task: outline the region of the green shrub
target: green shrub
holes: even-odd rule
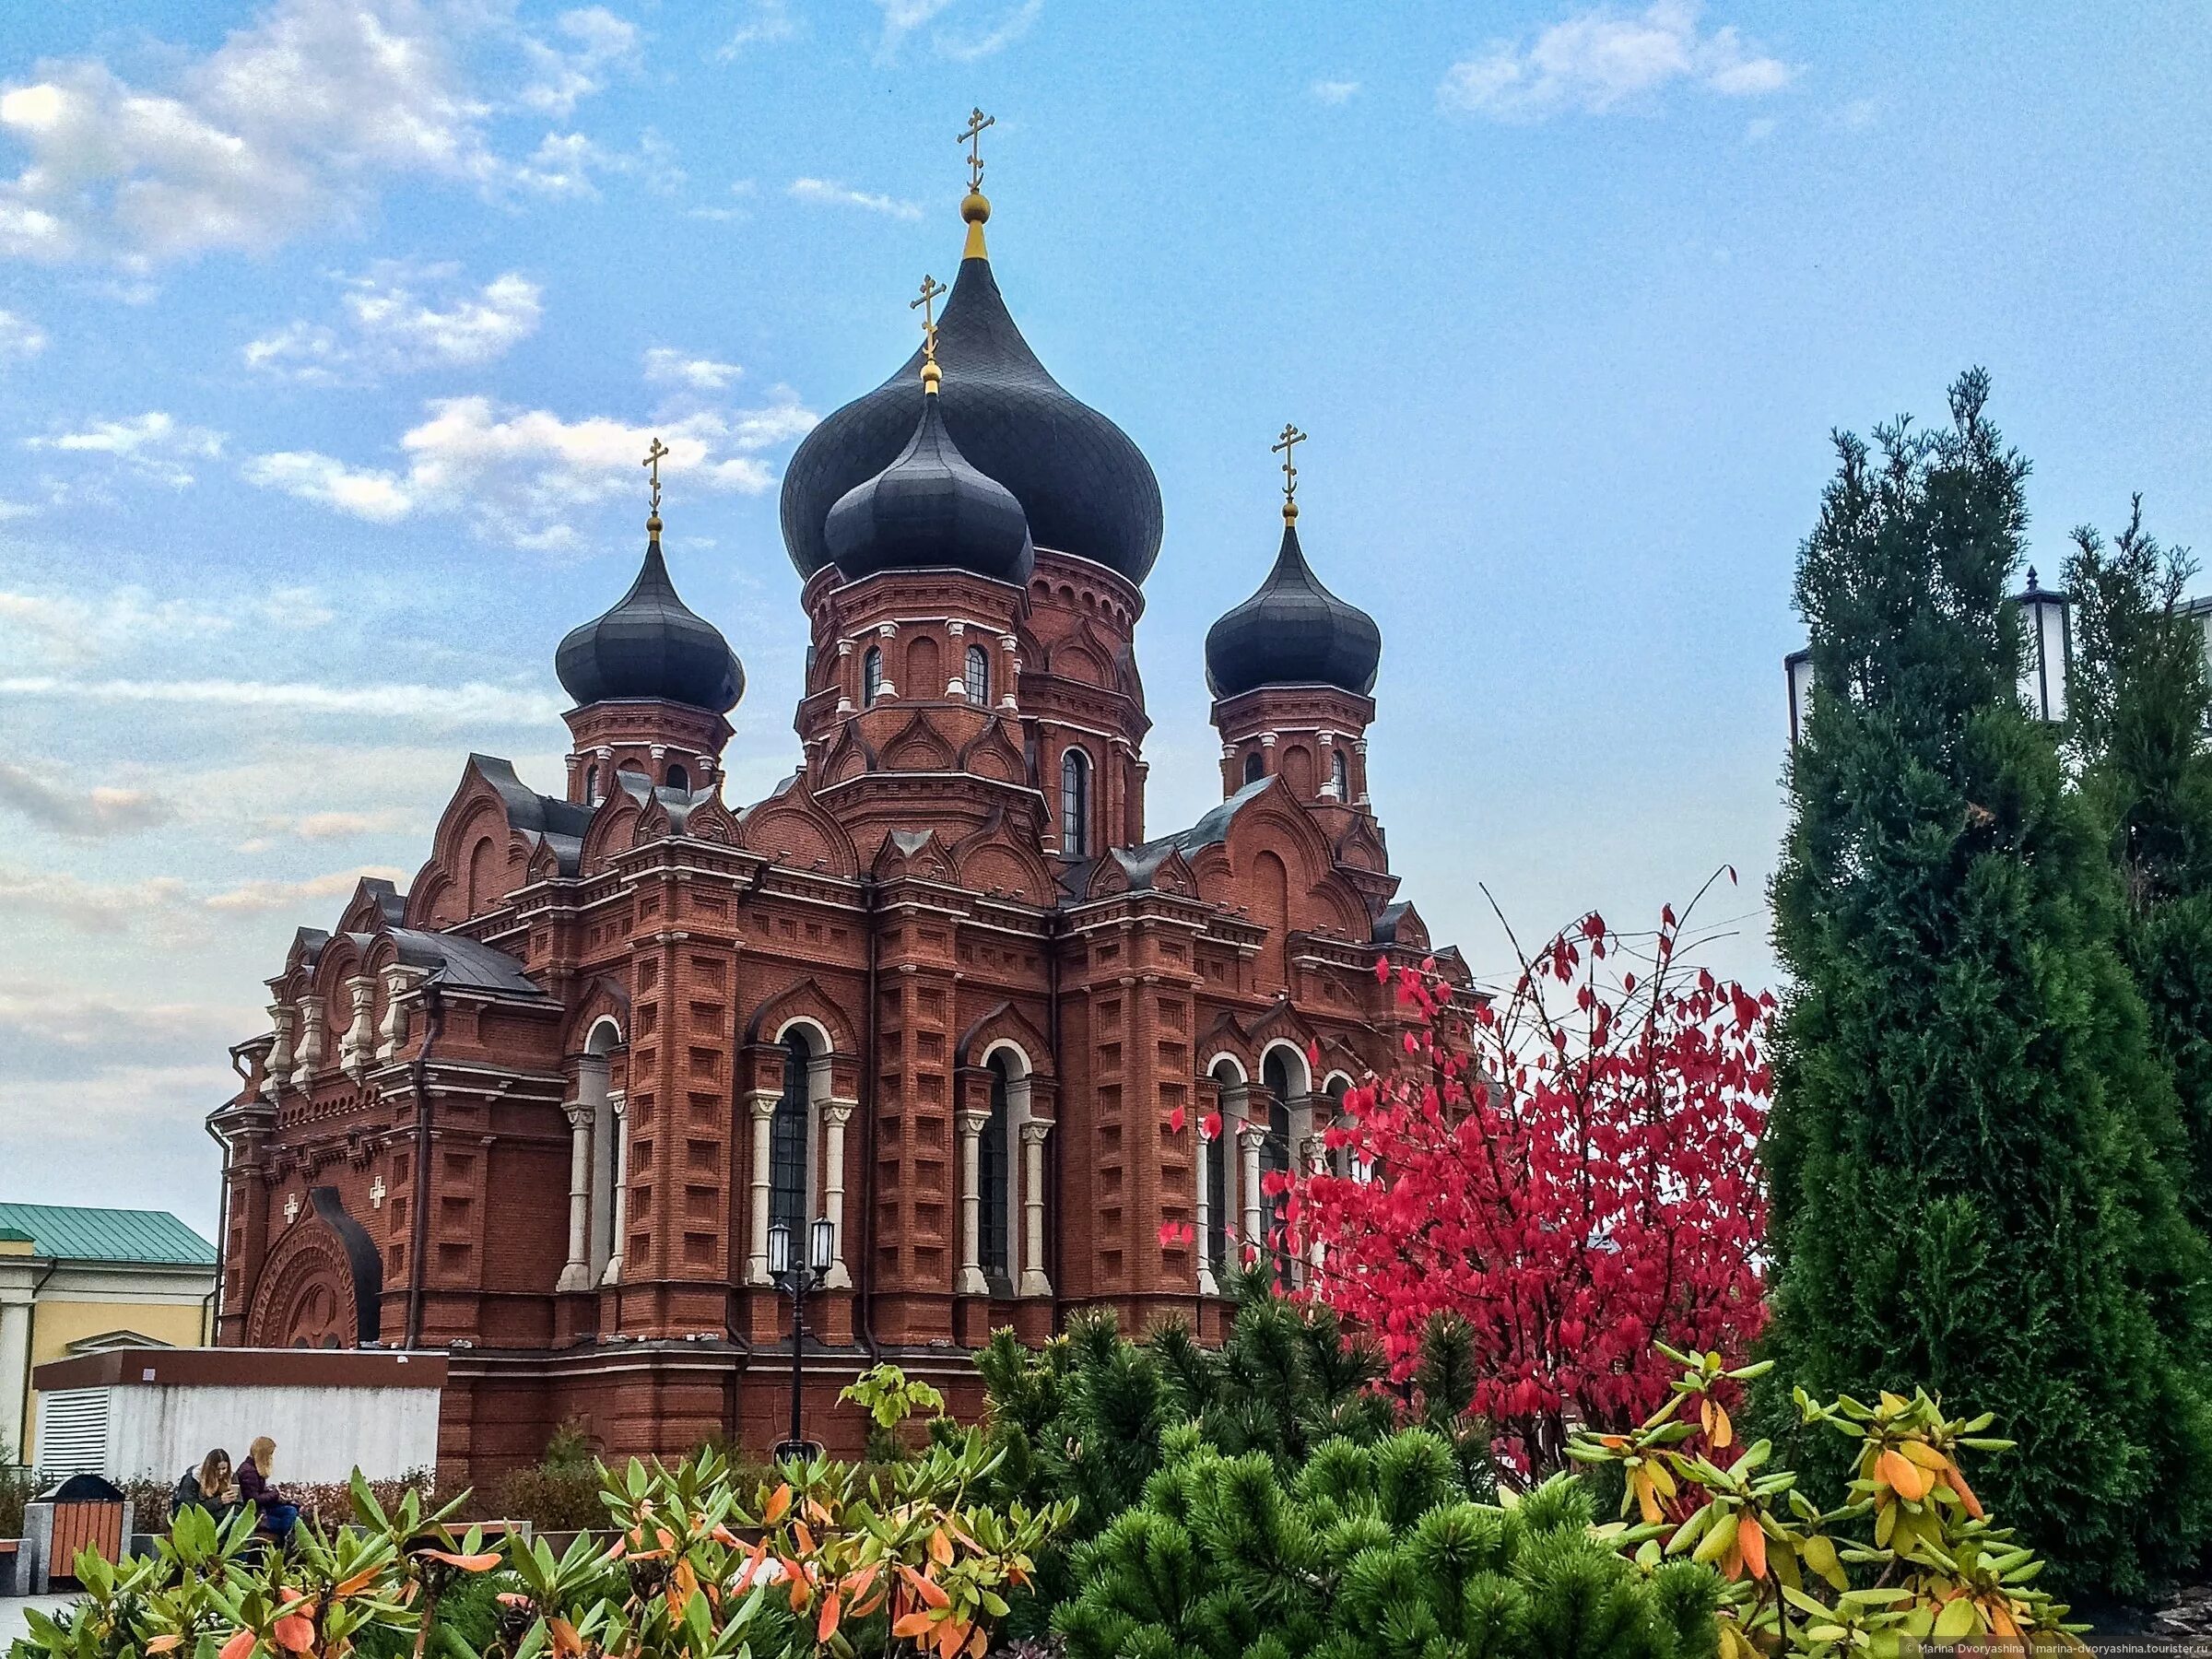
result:
[[[1073,1553],[1077,1594],[1052,1617],[1072,1659],[1700,1659],[1715,1652],[1719,1580],[1703,1565],[1674,1560],[1646,1573],[1594,1530],[1590,1496],[1569,1476],[1544,1484],[1509,1510],[1475,1500],[1453,1442],[1430,1430],[1415,1429],[1363,1443],[1342,1438],[1320,1442],[1291,1477],[1263,1450],[1228,1455],[1190,1425],[1171,1432],[1144,1499]]]

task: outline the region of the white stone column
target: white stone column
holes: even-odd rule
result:
[[[618,1284],[622,1277],[627,1220],[627,1183],[629,1158],[625,1097],[610,1093],[608,1099],[613,1123],[613,1210],[608,1260],[600,1280],[602,1285]]]
[[[1195,1222],[1194,1245],[1197,1288],[1201,1295],[1218,1294],[1218,1286],[1214,1277],[1210,1253],[1210,1233],[1212,1221],[1209,1165],[1218,1142],[1208,1142],[1201,1129],[1194,1125],[1194,1148]],[[1222,1125],[1223,1135],[1230,1133],[1224,1115]]]
[[[769,1270],[769,1243],[772,1120],[780,1097],[776,1091],[756,1089],[747,1095],[751,1124],[750,1231],[745,1282],[755,1287],[771,1284]],[[804,1238],[792,1241],[794,1253],[805,1251]]]
[[[32,1302],[29,1283],[20,1286],[9,1285],[0,1301],[0,1433],[19,1459],[32,1425],[28,1422],[26,1382],[29,1376]]]
[[[1263,1258],[1267,1249],[1264,1202],[1261,1185],[1261,1153],[1265,1133],[1265,1125],[1247,1120],[1241,1124],[1237,1133],[1241,1156],[1239,1186],[1242,1204],[1242,1237],[1233,1255],[1241,1265],[1243,1245],[1248,1245]]]
[[[1022,1264],[1018,1288],[1022,1297],[1051,1297],[1053,1293],[1046,1268],[1044,1225],[1044,1147],[1054,1123],[1049,1119],[1028,1119],[1021,1124],[1023,1239]]]
[[[359,1080],[365,1075],[372,1057],[375,1042],[373,1010],[375,982],[368,973],[348,977],[344,988],[349,1000],[349,1021],[341,1041],[341,1065],[347,1075]]]
[[[297,1055],[297,1062],[290,1079],[295,1087],[303,1089],[309,1088],[313,1073],[324,1058],[324,1009],[321,1001],[311,994],[299,1006],[302,1030]]]
[[[395,1057],[407,1023],[407,1013],[404,1000],[412,980],[419,977],[419,971],[394,961],[383,970],[385,1009],[379,1030],[376,1060],[387,1063]]]
[[[571,1134],[568,1259],[556,1287],[559,1292],[579,1291],[590,1288],[589,1209],[591,1194],[591,1122],[594,1112],[590,1104],[579,1099],[563,1106]]]
[[[280,1088],[288,1081],[296,1062],[293,1045],[293,1037],[296,1011],[290,1005],[276,1003],[268,1006],[274,1038],[265,1066],[262,1094],[273,1100]]]
[[[857,1101],[831,1099],[824,1100],[820,1110],[824,1174],[824,1214],[832,1228],[832,1262],[824,1280],[825,1288],[844,1288],[852,1286],[851,1273],[842,1253],[845,1185],[845,1130]]]
[[[964,1110],[956,1114],[959,1136],[960,1195],[960,1264],[955,1284],[956,1294],[982,1296],[989,1291],[981,1265],[981,1136],[992,1115],[987,1110]]]

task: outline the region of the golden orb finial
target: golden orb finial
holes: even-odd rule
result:
[[[1295,445],[1307,440],[1307,435],[1296,428],[1294,424],[1287,423],[1277,441],[1271,447],[1271,453],[1283,454],[1282,469],[1285,474],[1283,515],[1286,524],[1295,524],[1299,511],[1295,499],[1298,473],[1294,461]]]
[[[957,138],[969,146],[968,160],[970,169],[969,189],[961,203],[962,218],[969,227],[962,258],[988,258],[982,228],[990,216],[990,204],[981,190],[984,164],[980,154],[980,133],[995,124],[995,118],[984,114],[980,108],[972,109],[969,123]]]

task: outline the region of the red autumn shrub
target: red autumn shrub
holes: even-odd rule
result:
[[[1627,942],[1594,912],[1524,958],[1511,993],[1487,999],[1453,990],[1428,965],[1395,971],[1399,1001],[1414,1014],[1400,1066],[1351,1089],[1325,1138],[1332,1168],[1275,1181],[1288,1252],[1307,1257],[1306,1289],[1381,1338],[1399,1382],[1413,1375],[1423,1326],[1438,1312],[1456,1313],[1472,1331],[1476,1412],[1490,1420],[1507,1463],[1536,1475],[1562,1467],[1571,1425],[1629,1426],[1659,1406],[1676,1371],[1653,1341],[1740,1361],[1764,1322],[1761,1241],[1767,1208],[1756,1158],[1771,1082],[1760,1039],[1775,1001],[1677,960],[1685,922],[1666,908],[1657,935]]]

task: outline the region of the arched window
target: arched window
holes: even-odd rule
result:
[[[1349,803],[1348,762],[1345,749],[1340,746],[1332,747],[1332,778],[1337,800]]]
[[[1253,750],[1246,755],[1243,769],[1243,781],[1247,784],[1259,781],[1265,775],[1265,758],[1262,751]]]
[[[804,1251],[808,1206],[806,1188],[806,1134],[812,1050],[804,1033],[794,1029],[785,1038],[784,1088],[773,1112],[771,1127],[770,1186],[770,1225],[782,1225],[791,1230],[794,1251]]]
[[[1206,1203],[1206,1235],[1204,1246],[1218,1285],[1230,1262],[1230,1241],[1235,1235],[1236,1222],[1230,1214],[1230,1171],[1235,1126],[1226,1109],[1230,1092],[1241,1080],[1235,1067],[1226,1058],[1216,1065],[1212,1074],[1217,1082],[1221,1108],[1218,1112],[1218,1133],[1204,1143],[1204,1179]]]
[[[1086,750],[1072,747],[1064,752],[1061,768],[1061,837],[1063,856],[1076,860],[1090,855],[1090,759]]]
[[[1284,1234],[1288,1222],[1288,1193],[1265,1194],[1267,1173],[1288,1174],[1291,1168],[1291,1120],[1290,1100],[1294,1088],[1289,1063],[1285,1051],[1277,1047],[1266,1055],[1263,1068],[1265,1122],[1260,1154],[1263,1186],[1262,1201],[1263,1223],[1269,1234],[1268,1246],[1277,1284],[1286,1290],[1291,1283],[1291,1258]]]
[[[970,645],[964,654],[964,689],[967,700],[972,704],[980,706],[987,705],[989,699],[989,652],[982,645]]]
[[[980,1151],[980,1263],[994,1289],[1010,1290],[1010,1254],[1012,1137],[1009,1061],[1004,1051],[992,1054],[988,1063],[991,1077],[989,1119],[982,1132]]]
[[[882,654],[879,647],[870,646],[864,655],[862,674],[862,700],[864,707],[873,707],[879,697],[882,681]]]
[[[666,788],[689,793],[689,780],[688,771],[682,764],[671,762],[665,770]]]
[[[595,762],[587,768],[584,783],[584,805],[594,806],[599,802],[599,771]]]

